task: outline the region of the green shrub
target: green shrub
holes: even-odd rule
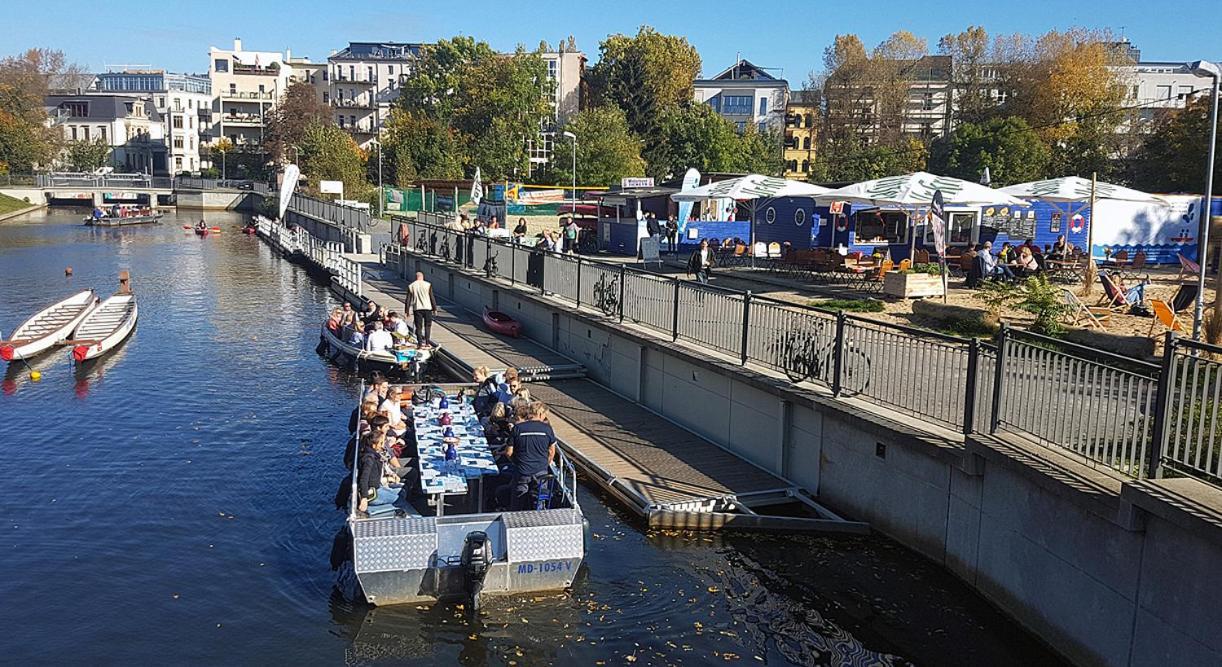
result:
[[[883,312],[885,308],[884,304],[880,301],[873,299],[829,299],[825,300],[817,300],[811,301],[809,305],[821,309],[833,311],[856,312]]]
[[[1055,337],[1065,332],[1065,328],[1061,320],[1070,311],[1063,298],[1061,288],[1050,284],[1044,275],[1029,277],[1018,289],[1016,307],[1035,315],[1036,319],[1030,329],[1035,332]]]

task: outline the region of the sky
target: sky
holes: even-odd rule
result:
[[[519,43],[532,50],[543,38],[553,45],[572,34],[592,65],[597,60],[598,44],[609,33],[633,34],[645,23],[662,32],[686,36],[701,54],[706,77],[733,65],[737,54],[789,81],[791,88],[803,88],[811,71],[821,69],[822,52],[836,34],[856,33],[869,48],[903,28],[927,39],[932,53],[940,36],[979,24],[992,33],[1037,33],[1074,26],[1113,29],[1142,50],[1143,60],[1222,60],[1222,47],[1212,46],[1203,54],[1201,45],[1212,44],[1211,28],[1222,15],[1222,0],[1183,0],[1169,5],[1131,0],[1056,2],[1044,0],[926,0],[922,2],[794,0],[761,2],[638,0],[494,2],[480,0],[399,2],[388,0],[369,2],[301,0],[290,2],[209,0],[200,2],[114,0],[106,3],[105,22],[98,2],[5,0],[0,38],[0,57],[35,47],[62,49],[70,59],[98,72],[117,66],[141,65],[178,72],[207,72],[209,46],[229,48],[234,37],[241,37],[246,50],[291,51],[319,62],[351,41],[427,42],[459,34],[476,36],[499,50],[511,50]]]

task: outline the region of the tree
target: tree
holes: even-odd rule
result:
[[[383,160],[383,172],[390,175],[389,181],[399,185],[406,185],[417,179],[460,179],[463,174],[464,155],[455,132],[441,122],[416,113],[396,108],[392,110],[382,135]]]
[[[111,151],[110,146],[104,141],[99,138],[92,141],[72,141],[67,144],[63,160],[72,171],[87,172],[94,171],[106,165]]]
[[[1128,181],[1133,187],[1154,192],[1202,192],[1205,180],[1205,167],[1210,133],[1209,126],[1210,100],[1208,96],[1199,96],[1183,109],[1174,111],[1161,118],[1132,155],[1128,167]],[[1222,160],[1217,160],[1214,176],[1214,184],[1222,184]],[[1222,120],[1218,127],[1222,134]]]
[[[984,169],[989,169],[993,185],[997,187],[1044,178],[1049,160],[1049,149],[1024,120],[1016,117],[994,118],[979,123],[963,122],[947,137],[934,143],[928,168],[935,173],[971,181],[977,181]]]
[[[221,165],[221,178],[227,178],[228,172],[227,155],[235,149],[233,142],[226,137],[222,137],[207,147],[207,154],[215,169],[217,160],[215,156],[219,156]]]
[[[586,185],[609,186],[618,182],[624,177],[645,175],[645,163],[640,154],[640,144],[637,138],[630,132],[623,112],[616,106],[607,106],[579,112],[572,117],[563,129],[577,135],[577,182]],[[556,181],[562,184],[571,183],[573,176],[572,165],[566,139],[561,139],[559,134],[553,152],[553,165],[552,172]]]
[[[264,136],[264,146],[274,161],[287,161],[290,147],[298,146],[304,137],[307,128],[316,124],[328,124],[334,122],[329,107],[318,98],[315,88],[306,81],[294,81],[289,85],[283,98],[272,110],[267,120]]]
[[[692,100],[695,80],[700,74],[702,64],[698,51],[683,37],[663,34],[648,26],[641,26],[635,36],[612,34],[600,43],[600,59],[591,71],[594,96],[606,103],[616,105],[624,112],[630,129],[640,137],[652,137],[655,122],[660,115]]]
[[[850,181],[855,182],[924,170],[928,157],[928,149],[924,142],[914,137],[906,137],[894,146],[885,146],[863,143],[851,148],[841,155],[824,149],[817,154],[809,179],[814,182]]]
[[[727,172],[733,170],[740,140],[732,124],[707,105],[690,102],[686,105],[665,110],[657,120],[656,139],[646,144],[645,155],[648,165],[648,173],[652,176],[663,179],[683,173],[689,168],[695,168],[702,172]]]
[[[939,39],[938,53],[951,57],[951,69],[950,82],[955,94],[955,115],[959,122],[979,123],[995,113],[997,104],[989,89],[985,74],[986,65],[992,64],[989,35],[983,27],[969,26],[965,31],[955,34],[948,34]]]
[[[305,129],[301,144],[300,168],[314,184],[322,180],[338,180],[343,182],[346,196],[354,199],[371,189],[365,177],[365,156],[348,133],[332,124],[314,124]]]
[[[773,131],[760,132],[753,126],[748,126],[739,138],[738,162],[735,171],[767,175],[778,176],[782,175],[782,153],[781,138],[779,134]]]
[[[40,164],[47,164],[58,152],[64,140],[61,131],[49,123],[43,106],[47,94],[54,89],[83,88],[89,81],[82,67],[68,62],[61,51],[37,48],[0,60],[0,166],[12,171],[30,171]]]

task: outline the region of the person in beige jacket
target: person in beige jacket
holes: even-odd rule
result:
[[[408,285],[405,298],[405,311],[412,316],[415,328],[418,349],[433,347],[430,336],[433,318],[436,306],[432,284],[426,281],[422,272],[417,272],[414,281]]]

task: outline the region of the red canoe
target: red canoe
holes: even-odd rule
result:
[[[499,311],[494,311],[485,307],[483,311],[483,320],[487,327],[494,332],[513,337],[519,337],[521,330],[521,324],[508,315]]]

